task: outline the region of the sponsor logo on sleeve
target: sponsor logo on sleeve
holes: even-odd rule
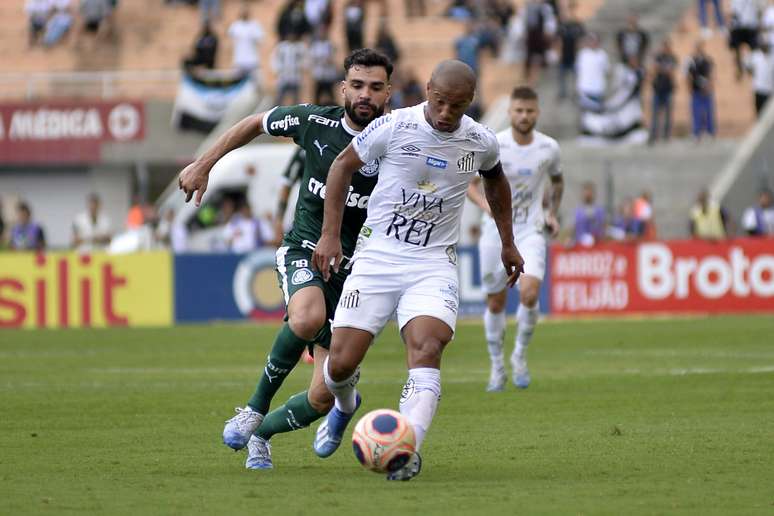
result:
[[[392,120],[390,115],[384,115],[374,120],[357,136],[356,141],[358,145],[362,144],[376,129],[388,122]]]
[[[277,130],[281,130],[286,131],[291,127],[300,125],[300,121],[298,117],[288,114],[283,119],[272,121],[269,127],[271,131]]]

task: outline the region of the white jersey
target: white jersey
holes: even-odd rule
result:
[[[515,238],[535,232],[542,233],[546,224],[542,204],[547,176],[556,177],[561,175],[559,144],[552,138],[537,131],[533,131],[533,140],[529,145],[523,146],[515,142],[510,128],[496,135],[500,148],[502,166],[511,188],[513,217],[513,231]],[[486,238],[497,239],[497,230],[493,219],[485,213],[482,233],[487,233]]]
[[[429,258],[442,258],[456,264],[456,247],[459,237],[460,220],[468,186],[479,170],[490,170],[500,161],[496,136],[487,128],[464,115],[459,128],[453,133],[437,131],[426,121],[424,113],[426,102],[415,106],[396,110],[375,120],[352,141],[353,148],[364,163],[379,160],[379,177],[369,201],[367,215],[356,250],[355,259],[374,253],[382,258],[391,257],[397,260],[410,256]]]

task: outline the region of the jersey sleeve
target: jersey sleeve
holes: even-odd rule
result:
[[[551,151],[552,158],[549,166],[548,171],[549,176],[554,177],[559,177],[562,175],[561,156],[560,147],[556,141],[551,141]]]
[[[394,115],[385,115],[372,121],[357,137],[352,140],[352,145],[355,151],[362,162],[368,163],[384,155],[387,151],[392,136],[394,124]]]
[[[500,160],[499,145],[497,138],[493,132],[487,128],[483,133],[486,145],[486,149],[481,166],[481,170],[486,171],[490,170],[495,167]]]
[[[298,145],[303,145],[302,139],[307,120],[312,108],[309,105],[302,104],[291,106],[281,106],[273,108],[264,115],[263,122],[263,126],[264,132],[272,136],[278,136],[291,137]]]

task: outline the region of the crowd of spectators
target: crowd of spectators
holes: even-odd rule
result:
[[[40,45],[47,47],[53,47],[64,41],[74,29],[77,25],[77,31],[74,38],[78,43],[83,35],[94,35],[98,37],[108,34],[111,28],[112,15],[117,6],[118,0],[26,0],[25,7],[29,22],[29,35],[28,39],[30,47]]]

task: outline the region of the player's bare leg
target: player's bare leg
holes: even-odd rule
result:
[[[484,324],[485,334],[491,365],[489,381],[486,390],[489,392],[499,392],[504,389],[507,377],[505,369],[503,346],[504,335],[507,322],[505,311],[507,296],[506,289],[492,294],[488,294],[486,302],[487,306],[484,315]]]
[[[262,423],[248,443],[248,457],[245,464],[248,469],[271,469],[273,466],[271,458],[271,449],[269,441],[273,435],[296,430],[307,427],[313,422],[327,414],[333,406],[334,398],[325,385],[323,370],[325,361],[328,356],[328,350],[316,344],[314,350],[314,369],[308,390],[297,394],[288,399],[286,403],[267,414]]]
[[[334,329],[330,352],[324,367],[325,385],[335,398],[334,407],[318,428],[313,446],[316,454],[323,458],[332,455],[340,445],[344,430],[360,404],[360,398],[355,387],[359,379],[359,366],[366,354],[374,336],[365,330],[343,327]]]
[[[440,365],[443,350],[453,336],[453,331],[448,325],[439,319],[429,316],[419,316],[408,322],[401,332],[407,351],[408,378],[401,395],[400,404],[400,411],[413,426],[416,438],[416,453],[405,467],[387,475],[388,480],[409,480],[420,473],[422,461],[419,451],[436,411],[441,393]]]
[[[278,333],[254,393],[244,408],[237,408],[237,415],[228,421],[223,432],[224,443],[235,450],[241,449],[247,445],[250,437],[261,424],[269,409],[272,399],[307,347],[311,345],[314,338],[326,322],[325,300],[321,288],[314,286],[309,286],[298,291],[291,297],[288,306],[288,321]]]
[[[540,285],[540,279],[530,275],[522,275],[519,280],[520,302],[516,317],[518,325],[515,348],[511,357],[511,364],[513,368],[513,383],[520,388],[527,388],[530,383],[530,375],[528,370],[526,357],[528,344],[532,337],[539,314],[538,300]]]

